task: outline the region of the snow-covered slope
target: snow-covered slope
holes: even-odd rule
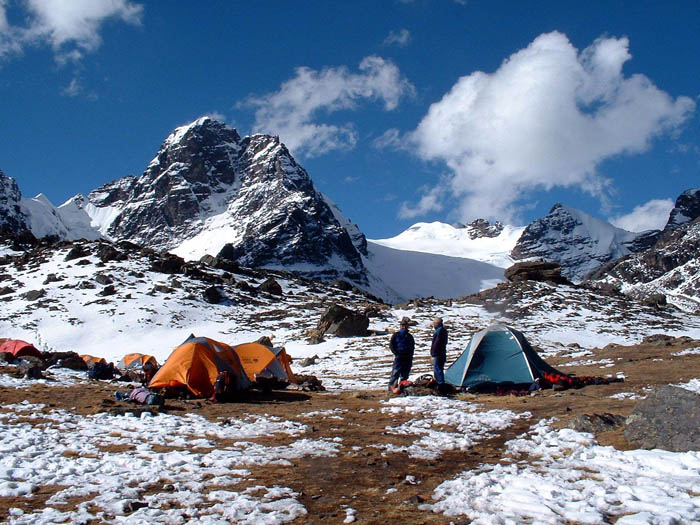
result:
[[[405,250],[465,258],[483,262],[503,268],[509,267],[513,262],[509,254],[522,234],[525,227],[503,226],[498,223],[490,226],[486,221],[478,220],[468,225],[450,225],[442,222],[422,223],[415,224],[395,237],[384,239],[371,239],[372,243],[400,250]]]
[[[443,255],[396,249],[369,240],[368,245],[368,255],[364,260],[370,278],[369,291],[375,295],[386,298],[393,302],[404,301],[411,298],[432,297],[443,299],[466,296],[495,285],[500,282],[504,281],[503,268],[490,264],[462,257],[451,257]]]
[[[518,260],[539,258],[559,263],[562,267],[562,274],[573,282],[580,282],[588,273],[613,260],[631,253],[630,248],[641,235],[646,235],[623,230],[579,210],[557,203],[548,215],[531,223],[525,229],[511,253],[513,259]]]

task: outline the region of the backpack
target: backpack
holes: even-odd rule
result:
[[[102,362],[99,362],[94,365],[88,370],[88,378],[96,380],[103,380],[112,379],[114,375],[114,367],[113,363],[106,364]]]

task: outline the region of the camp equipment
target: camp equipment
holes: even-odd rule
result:
[[[559,372],[541,359],[520,331],[504,325],[493,325],[474,334],[465,350],[445,372],[445,381],[459,388],[472,388],[491,385],[508,384],[523,385],[532,383],[546,373],[559,374]]]

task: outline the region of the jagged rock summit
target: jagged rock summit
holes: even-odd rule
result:
[[[7,177],[0,169],[0,229],[6,230],[10,233],[18,233],[28,230],[27,219],[20,206],[22,196],[14,178]]]
[[[363,268],[361,252],[367,248],[364,237],[355,226],[351,235],[347,228],[354,225],[340,214],[314,186],[306,171],[298,164],[278,137],[260,134],[241,138],[235,130],[218,121],[204,117],[188,125],[177,128],[163,143],[157,154],[140,177],[130,176],[105,185],[89,194],[88,199],[95,208],[92,215],[106,218],[99,227],[110,239],[130,241],[175,253],[187,259],[198,259],[205,255],[217,255],[247,266],[283,267],[311,274],[315,272],[333,273],[360,278]]]
[[[623,230],[574,208],[556,203],[547,215],[534,221],[527,226],[510,254],[514,260],[532,259],[536,258],[559,263],[563,269],[562,274],[568,279],[574,282],[580,282],[592,271],[607,263],[647,246],[649,241],[641,243],[640,238],[646,239],[650,232],[636,233]]]

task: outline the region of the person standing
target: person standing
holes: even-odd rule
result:
[[[410,321],[406,316],[401,320],[399,331],[393,334],[390,340],[390,349],[394,355],[394,360],[388,390],[391,391],[396,387],[399,380],[407,380],[409,376],[412,365],[415,346],[415,342],[413,336],[409,332],[409,325]]]
[[[434,376],[437,383],[437,388],[440,393],[445,393],[445,388],[444,367],[446,360],[446,350],[448,338],[448,333],[443,324],[442,318],[438,317],[431,322],[434,329],[430,353],[433,363]]]

